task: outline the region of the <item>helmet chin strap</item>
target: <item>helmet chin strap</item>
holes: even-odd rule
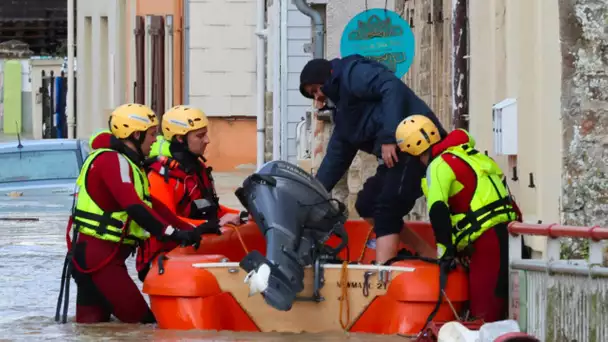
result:
[[[182,136],[182,140],[184,140],[180,142],[177,138],[178,137],[174,137],[173,140],[172,144],[176,144],[180,145],[180,146],[184,152],[188,152],[192,157],[196,158],[200,157],[199,156],[192,153],[188,145],[188,140],[187,136],[191,133],[189,132]]]
[[[147,156],[145,155],[144,154],[141,147],[146,137],[146,136],[145,132],[140,132],[139,138],[137,140],[132,134],[127,140],[131,142],[132,142],[141,161],[145,160]]]

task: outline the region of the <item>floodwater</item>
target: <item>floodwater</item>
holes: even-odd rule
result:
[[[60,286],[60,278],[66,250],[65,235],[67,216],[71,202],[47,198],[13,198],[0,193],[0,341],[258,341],[262,342],[289,341],[293,342],[304,341],[405,341],[405,338],[396,336],[375,336],[364,334],[282,334],[277,333],[257,334],[246,334],[225,332],[185,331],[162,330],[152,325],[134,325],[118,323],[84,325],[74,324],[76,286],[73,281],[70,290],[70,304],[67,324],[57,324],[54,320],[57,297]],[[232,192],[240,183],[246,174],[216,174],[216,181],[219,195],[224,204],[235,207],[239,205]],[[141,289],[141,283],[136,277],[133,257],[127,262],[132,277]],[[35,220],[29,221],[4,220],[8,217],[30,218]]]

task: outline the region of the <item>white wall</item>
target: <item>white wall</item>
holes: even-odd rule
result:
[[[127,0],[109,0],[101,1],[77,0],[77,39],[78,79],[76,91],[77,101],[77,138],[86,137],[99,129],[107,127],[108,116],[112,109],[125,102],[125,83],[123,77],[125,73],[126,55],[124,47],[126,43],[125,30],[126,21],[125,16]]]
[[[256,16],[256,0],[189,0],[189,20],[190,26],[189,53],[189,88],[189,104],[201,108],[208,116],[255,116],[255,99],[256,87],[255,80],[256,56],[255,52],[256,42],[255,30]]]

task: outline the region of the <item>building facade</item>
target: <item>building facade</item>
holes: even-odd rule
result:
[[[468,110],[461,117],[477,141],[479,150],[488,151],[503,167],[511,190],[520,204],[526,222],[560,222],[571,225],[594,226],[608,226],[608,156],[605,152],[608,139],[608,104],[605,90],[608,61],[602,57],[608,43],[608,33],[605,29],[608,1],[537,1],[513,0],[465,1],[461,0],[355,1],[329,0],[326,6],[326,58],[339,57],[339,40],[345,25],[353,16],[367,8],[387,8],[399,13],[410,22],[416,39],[416,55],[414,63],[404,79],[435,111],[444,125],[450,128],[456,126],[454,109],[461,106],[455,99],[454,93],[461,99],[464,90]],[[349,203],[352,215],[354,200],[364,181],[375,172],[376,162],[374,157],[360,152],[334,194]],[[454,87],[456,55],[452,35],[464,2],[466,19],[465,34],[466,66],[463,76],[465,88]],[[318,167],[331,130],[329,123],[319,123],[314,133],[312,168]],[[544,251],[545,241],[541,238],[527,241],[537,251]],[[420,202],[411,219],[425,218],[424,204]],[[500,121],[497,113],[504,107]]]
[[[210,164],[217,170],[231,170],[238,166],[256,164],[256,131],[254,98],[255,92],[255,16],[255,1],[145,0],[113,0],[101,3],[78,0],[78,60],[79,64],[78,99],[78,112],[87,114],[79,116],[77,136],[82,137],[107,126],[108,115],[115,106],[128,101],[147,104],[160,114],[174,105],[190,104],[201,108],[210,118],[210,144],[207,154]]]

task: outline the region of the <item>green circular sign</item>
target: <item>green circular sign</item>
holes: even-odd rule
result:
[[[382,63],[395,73],[397,77],[402,78],[411,67],[415,52],[415,39],[408,22],[402,18],[396,12],[379,8],[374,8],[361,12],[351,19],[344,29],[341,40],[340,50],[342,57],[355,54],[359,54]]]

